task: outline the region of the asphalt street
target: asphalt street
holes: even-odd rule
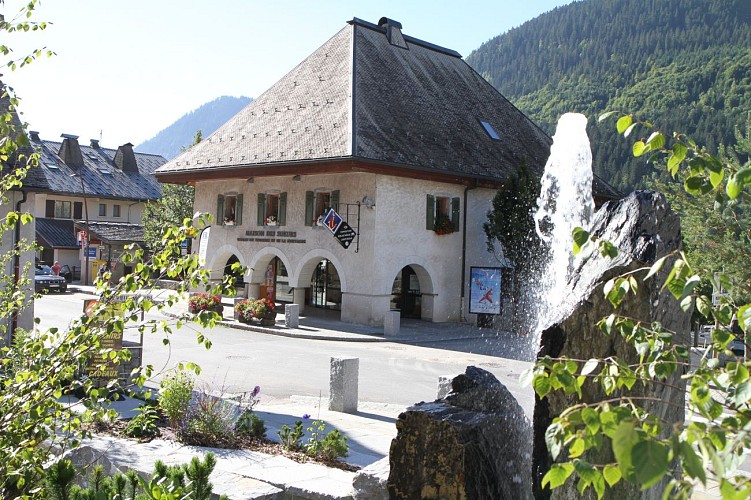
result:
[[[492,372],[517,398],[525,409],[531,410],[533,400],[531,387],[520,388],[518,376],[530,364],[499,356],[505,349],[503,341],[497,338],[452,339],[431,341],[428,337],[417,345],[393,342],[364,343],[290,338],[220,326],[204,331],[193,322],[169,335],[169,346],[163,345],[164,333],[151,333],[144,336],[144,363],[153,365],[159,373],[187,360],[196,363],[202,368],[199,382],[212,392],[234,393],[248,391],[257,385],[261,387],[264,401],[293,396],[327,397],[329,390],[329,369],[331,357],[359,357],[359,401],[406,405],[435,399],[439,377],[463,372],[468,365],[475,365]],[[63,294],[49,294],[37,300],[34,315],[40,318],[40,328],[65,328],[71,320],[82,313],[84,299],[94,297],[86,293],[70,292]],[[200,332],[213,342],[210,350],[196,344],[196,336]],[[174,323],[174,320],[159,313],[149,313],[145,319]],[[138,337],[133,333],[127,333],[125,339]]]

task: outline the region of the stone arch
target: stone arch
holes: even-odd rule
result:
[[[326,259],[332,263],[338,272],[339,276],[342,294],[347,292],[347,279],[343,272],[344,267],[337,257],[327,250],[321,249],[313,249],[305,254],[299,261],[298,266],[295,270],[294,277],[290,277],[290,284],[294,287],[305,287],[309,286],[310,280],[316,268],[322,259]]]
[[[416,318],[428,321],[433,321],[436,295],[434,283],[432,277],[432,266],[424,259],[418,256],[409,256],[391,264],[391,279],[389,280],[387,293],[391,295],[391,308],[399,309],[402,313],[402,317],[409,318]],[[419,283],[417,293],[406,292],[411,288],[405,281],[407,275],[415,275]],[[400,290],[395,290],[396,286]]]
[[[280,259],[287,270],[291,269],[290,260],[279,248],[268,246],[261,249],[254,254],[249,264],[249,283],[258,283],[264,280],[267,265],[276,257]],[[290,275],[290,280],[294,279]]]
[[[216,279],[220,280],[224,274],[227,261],[234,255],[243,266],[247,266],[247,262],[244,256],[235,245],[223,245],[216,250],[211,252],[211,256],[207,258],[207,262],[205,268],[209,269],[211,279]]]
[[[422,257],[415,255],[404,257],[395,262],[390,262],[390,269],[386,276],[390,276],[390,280],[384,285],[389,288],[384,290],[380,293],[390,293],[393,280],[396,275],[405,267],[409,266],[413,268],[420,282],[422,292],[426,294],[435,294],[435,287],[432,276],[436,275],[430,264]]]

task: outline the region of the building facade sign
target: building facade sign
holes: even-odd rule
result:
[[[501,314],[501,268],[495,267],[470,267],[470,313],[475,314],[492,314],[497,315]]]

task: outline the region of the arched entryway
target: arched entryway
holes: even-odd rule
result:
[[[393,310],[399,310],[402,318],[414,318],[418,319],[422,318],[422,294],[418,274],[412,266],[405,266],[395,277],[392,287],[390,308]]]
[[[259,296],[270,298],[276,302],[285,303],[293,303],[293,294],[290,285],[288,272],[283,260],[274,255],[262,268],[263,272],[263,277],[259,285]]]
[[[225,265],[223,274],[226,276],[233,276],[235,279],[235,285],[236,289],[244,289],[245,285],[243,273],[239,270],[233,270],[232,267],[235,264],[242,264],[236,255],[232,254],[228,259]]]
[[[306,305],[320,309],[341,310],[342,297],[341,282],[338,271],[331,261],[327,259],[322,259],[318,263],[313,271],[309,287],[306,293]]]

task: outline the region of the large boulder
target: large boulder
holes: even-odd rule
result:
[[[658,276],[640,283],[637,296],[629,295],[616,311],[603,295],[603,286],[609,279],[637,269],[651,266],[657,259],[681,248],[680,219],[669,207],[663,195],[650,191],[639,191],[621,200],[606,203],[597,213],[590,232],[598,238],[612,242],[620,250],[616,258],[601,257],[597,251],[581,260],[568,283],[564,295],[567,299],[542,334],[539,356],[566,357],[577,359],[604,358],[613,355],[631,364],[638,360],[635,350],[618,334],[606,335],[596,326],[597,322],[613,313],[639,320],[647,324],[658,322],[667,330],[675,332],[674,342],[687,345],[689,341],[689,315],[683,312],[668,290],[661,288],[667,274],[672,268],[672,262],[666,262]],[[540,488],[541,479],[553,463],[544,440],[545,431],[555,417],[568,407],[578,402],[575,396],[568,396],[559,391],[536,401],[533,420],[534,438],[533,472],[536,498],[582,498],[576,489],[576,481],[572,478],[563,486],[552,491]],[[654,399],[644,407],[660,418],[666,428],[684,419],[685,384],[679,372],[663,384],[636,385],[630,393],[635,396],[648,396]],[[660,498],[665,485],[661,482],[645,492],[623,480],[615,488],[607,490],[606,497],[619,499]],[[603,400],[605,396],[598,384],[587,383],[582,390],[582,402],[591,403]],[[607,444],[603,449],[586,457],[593,463],[607,463],[615,460]]]
[[[390,473],[388,479],[388,490],[391,498],[402,499],[423,498],[460,499],[531,499],[531,429],[529,421],[513,396],[490,372],[471,366],[452,380],[452,391],[443,399],[432,402],[413,405],[400,415],[397,421],[397,436],[392,442],[390,453]]]

